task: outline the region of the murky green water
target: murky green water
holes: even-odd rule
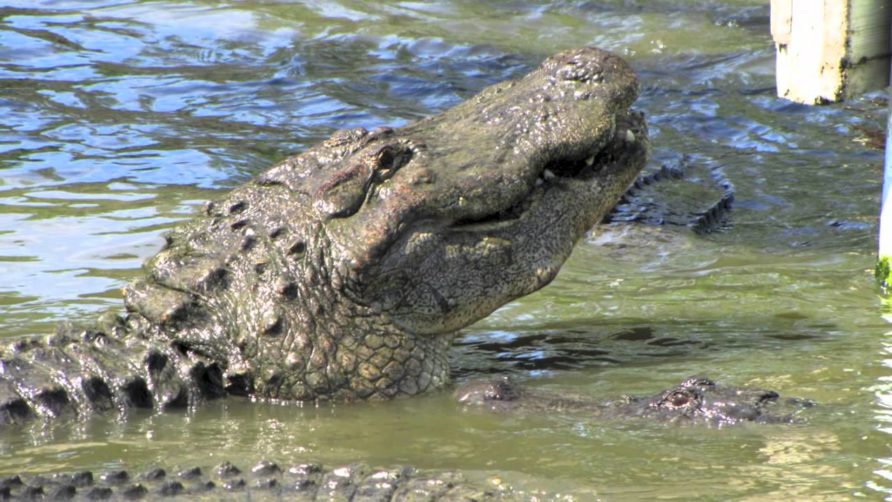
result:
[[[643,81],[639,107],[649,115],[656,163],[688,155],[691,163],[722,169],[738,190],[729,231],[703,238],[679,229],[617,229],[581,244],[554,284],[466,330],[453,356],[459,378],[502,371],[543,389],[602,397],[651,392],[696,372],[730,383],[762,386],[819,401],[805,425],[739,427],[715,430],[636,422],[601,422],[574,415],[510,416],[462,412],[443,394],[389,403],[297,408],[235,402],[215,403],[196,412],[32,427],[0,435],[0,472],[202,464],[268,457],[284,462],[312,461],[459,469],[592,499],[704,498],[709,499],[874,499],[892,494],[892,340],[868,270],[873,267],[882,154],[862,141],[884,124],[885,102],[875,95],[844,105],[812,109],[775,99],[767,1],[729,1],[455,2],[253,2],[5,1],[0,8],[0,336],[48,333],[60,319],[84,319],[120,301],[119,289],[160,246],[162,231],[189,216],[195,206],[341,127],[397,125],[454,105],[488,84],[525,73],[548,53],[588,43],[619,51],[632,61]]]

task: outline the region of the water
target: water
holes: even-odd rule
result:
[[[844,499],[892,497],[892,342],[872,278],[882,157],[868,140],[885,125],[885,99],[873,94],[847,104],[814,109],[775,99],[767,4],[761,0],[712,1],[478,2],[216,2],[50,1],[8,2],[0,10],[0,334],[6,337],[49,333],[60,319],[86,319],[120,302],[120,288],[160,246],[162,232],[190,216],[196,206],[342,127],[399,125],[454,105],[492,83],[523,74],[552,52],[584,44],[600,45],[627,56],[642,77],[642,96],[637,106],[648,114],[656,164],[688,155],[690,163],[722,169],[737,189],[731,228],[703,238],[679,229],[616,229],[581,243],[553,285],[510,305],[465,331],[453,354],[458,378],[502,372],[543,389],[601,397],[650,393],[697,372],[728,383],[761,386],[820,402],[803,425],[738,427],[715,430],[637,422],[604,422],[570,414],[507,416],[460,411],[444,393],[395,402],[299,408],[237,402],[215,403],[193,412],[45,425],[0,435],[0,472],[180,466],[269,457],[284,463],[310,461],[445,468],[575,495],[577,499],[728,498]]]

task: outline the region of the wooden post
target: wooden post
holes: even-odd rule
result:
[[[889,81],[890,55],[890,18],[892,14],[892,0],[771,0],[771,31],[776,47],[777,96],[807,104],[820,104],[839,101],[866,91],[886,87]]]
[[[892,87],[888,92],[889,108],[887,114],[887,120],[883,184],[881,200],[881,209],[879,223],[879,247],[878,260],[875,270],[875,276],[884,293],[888,295],[892,286],[892,202],[889,198],[889,194],[892,189]]]

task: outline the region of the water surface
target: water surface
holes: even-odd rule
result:
[[[552,2],[305,2],[119,1],[4,2],[0,8],[0,336],[9,337],[49,333],[60,319],[84,320],[120,303],[120,289],[161,245],[163,232],[221,193],[278,160],[347,127],[398,126],[457,104],[491,83],[522,75],[553,51],[594,44],[628,57],[642,78],[640,108],[649,116],[655,164],[680,161],[722,171],[737,189],[732,219],[724,232],[700,237],[683,228],[612,227],[581,242],[555,283],[463,331],[452,362],[458,379],[501,373],[548,390],[601,397],[650,393],[697,372],[731,384],[761,386],[819,401],[805,424],[706,429],[637,422],[605,422],[574,415],[506,416],[461,411],[443,393],[398,402],[300,408],[228,401],[190,412],[51,425],[35,424],[0,436],[0,472],[184,466],[266,456],[284,463],[311,461],[453,469],[573,495],[578,499],[729,498],[844,499],[892,494],[890,423],[892,419],[892,343],[869,272],[873,265],[882,157],[871,141],[884,124],[886,102],[879,94],[820,109],[795,105],[775,98],[767,6],[763,0],[710,1],[700,0]]]

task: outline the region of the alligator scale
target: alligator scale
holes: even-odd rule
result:
[[[207,204],[198,217],[167,235],[165,247],[145,264],[145,275],[125,288],[125,314],[107,316],[88,330],[66,326],[45,340],[19,341],[6,350],[0,362],[0,423],[19,422],[35,416],[86,415],[99,411],[182,407],[232,394],[279,400],[350,400],[410,395],[444,386],[448,381],[447,354],[455,331],[485,316],[507,302],[543,287],[554,277],[579,237],[607,214],[644,165],[648,146],[643,116],[629,109],[637,94],[637,80],[625,61],[599,49],[580,49],[557,54],[522,79],[492,86],[456,108],[398,129],[348,130],[272,167],[221,200]]]

